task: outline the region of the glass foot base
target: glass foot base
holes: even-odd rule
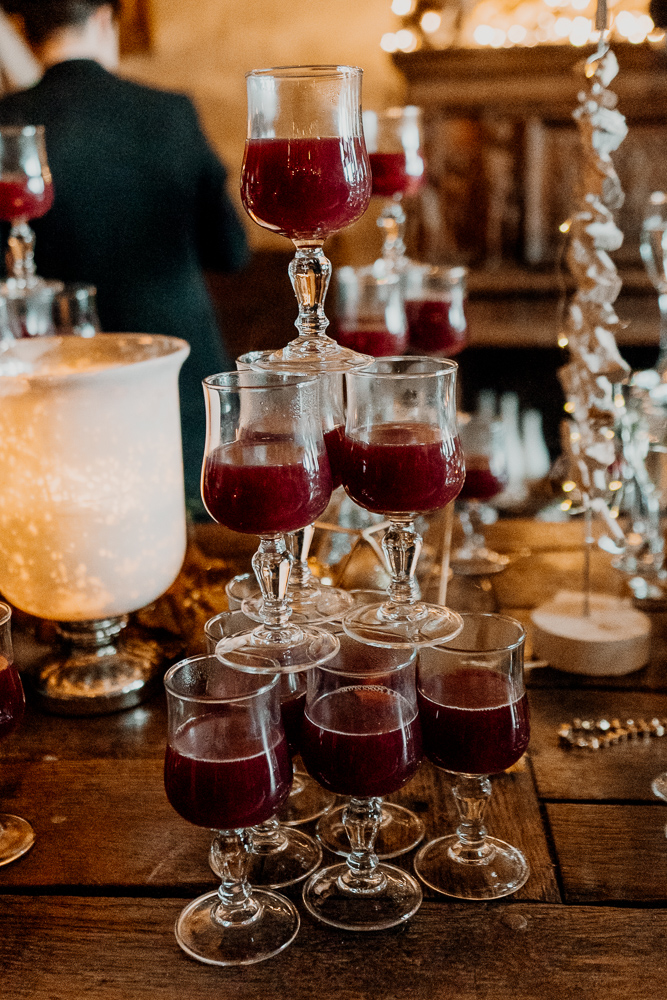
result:
[[[344,617],[342,622],[344,631],[353,638],[371,645],[387,648],[407,648],[441,644],[455,637],[463,629],[463,621],[459,615],[447,608],[421,602],[408,608],[410,617],[388,618],[385,612],[386,604],[374,604],[356,608]]]
[[[424,825],[419,817],[409,810],[401,806],[383,801],[381,808],[381,820],[373,851],[381,860],[393,858],[406,853],[413,849],[422,841],[425,831]],[[344,805],[324,814],[317,824],[316,833],[318,839],[326,849],[335,854],[347,857],[350,852],[350,842],[343,823]]]
[[[326,813],[335,804],[337,796],[326,790],[307,774],[297,771],[294,775],[293,786],[287,799],[277,814],[278,819],[282,826],[297,826],[314,820]]]
[[[375,869],[374,876],[382,876],[380,885],[375,892],[365,892],[346,888],[345,879],[349,872],[347,864],[339,864],[318,871],[305,886],[303,892],[303,901],[306,908],[313,916],[327,924],[342,929],[354,931],[377,931],[398,925],[408,920],[419,908],[423,898],[421,888],[415,879],[406,872],[393,866],[382,864]]]
[[[493,575],[504,570],[510,562],[509,556],[500,554],[486,548],[467,550],[463,549],[455,551],[451,556],[449,565],[453,573],[460,575],[479,576]]]
[[[35,840],[34,830],[28,822],[20,817],[8,814],[0,814],[0,866],[8,864],[25,854],[32,846]]]
[[[372,362],[374,358],[341,346],[334,340],[326,335],[319,335],[310,337],[300,337],[291,342],[284,348],[272,353],[256,366],[260,368],[275,371],[284,371],[291,375],[296,369],[301,374],[328,372],[342,372],[351,371]]]
[[[186,906],[176,921],[175,934],[179,946],[191,957],[206,964],[224,966],[253,964],[272,957],[280,952],[292,942],[299,930],[300,920],[297,910],[290,901],[277,894],[254,889],[251,896],[262,906],[256,919],[244,926],[225,927],[214,923],[211,917],[211,910],[219,900],[217,891],[210,892],[196,899]]]
[[[339,642],[332,633],[312,625],[302,628],[289,625],[281,631],[281,640],[274,639],[270,641],[258,640],[256,630],[248,630],[224,637],[217,643],[215,654],[224,662],[237,669],[253,673],[294,673],[327,662],[338,652]]]
[[[341,618],[354,606],[354,598],[346,591],[334,587],[317,585],[300,588],[287,588],[286,597],[292,610],[291,623],[302,624],[333,621]],[[259,593],[242,601],[242,610],[248,617],[256,621],[262,621],[263,599]]]
[[[250,884],[275,889],[297,884],[313,873],[322,864],[322,851],[319,844],[313,838],[294,828],[280,828],[277,844],[254,842],[248,856],[247,878]]]
[[[525,858],[519,850],[502,841],[487,836],[484,842],[491,849],[484,859],[464,860],[458,856],[461,846],[457,835],[450,835],[430,842],[418,851],[414,864],[415,871],[425,885],[443,894],[462,899],[483,900],[500,898],[515,892],[527,881],[530,871]]]

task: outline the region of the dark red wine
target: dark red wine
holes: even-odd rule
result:
[[[241,194],[245,210],[257,224],[293,239],[321,239],[350,225],[362,215],[369,202],[371,190],[370,170],[364,142],[361,138],[322,137],[318,138],[274,139],[253,139],[246,142],[241,182]]]
[[[375,152],[369,154],[372,177],[372,194],[376,196],[392,197],[396,194],[407,195],[415,194],[420,188],[424,181],[424,174],[418,175],[408,174],[406,170],[406,156],[404,152],[389,152],[381,153]]]
[[[421,760],[422,744],[418,715],[403,696],[379,685],[341,688],[323,696],[306,710],[303,722],[301,755],[308,772],[327,789],[338,794],[363,797],[383,796],[399,789],[415,774]]]
[[[356,329],[350,329],[344,328],[339,324],[334,331],[335,339],[342,346],[358,352],[376,357],[400,355],[406,350],[408,341],[407,332],[399,335],[391,333],[386,327],[367,329],[360,328]]]
[[[472,454],[465,454],[465,460],[466,472],[465,481],[460,494],[460,499],[467,499],[488,500],[502,492],[507,483],[506,478],[493,474],[489,466],[489,460],[487,456]]]
[[[0,179],[0,220],[11,222],[21,219],[29,220],[41,217],[53,206],[53,187],[50,182],[46,182],[41,178],[34,178],[30,179],[35,188],[41,189],[33,191],[28,186],[30,178],[22,176],[10,179]]]
[[[458,495],[464,479],[464,466],[458,438],[443,438],[439,428],[419,423],[394,423],[375,426],[345,440],[346,449],[342,483],[350,497],[361,506],[374,512],[388,514],[400,514],[432,511],[443,507]]]
[[[292,768],[284,732],[279,729],[274,735],[274,742],[267,744],[264,733],[254,737],[247,732],[247,713],[231,711],[227,714],[201,716],[189,721],[179,730],[166,750],[164,779],[167,796],[171,805],[183,818],[195,825],[222,830],[248,827],[264,822],[274,814],[288,795],[292,778]]]
[[[344,425],[336,425],[338,426],[324,432],[324,441],[330,465],[332,478],[332,488],[335,489],[341,485],[342,481],[342,468],[344,456]]]
[[[450,321],[451,302],[443,300],[406,300],[404,304],[408,326],[409,343],[413,350],[428,354],[439,354],[450,357],[459,353],[467,345],[467,329],[460,330],[455,328]]]
[[[508,680],[499,673],[481,668],[472,668],[445,675],[425,675],[418,683],[418,698],[425,753],[436,766],[459,773],[478,774],[492,774],[505,770],[520,758],[528,746],[530,732],[528,702],[525,694],[517,700],[512,700]]]
[[[306,694],[306,687],[304,682],[298,686],[296,690],[289,691],[285,694],[281,694],[281,715],[290,754],[294,756],[299,752],[301,740],[301,734]],[[289,678],[299,675],[284,675]]]
[[[254,534],[269,534],[295,531],[312,523],[322,514],[330,499],[332,488],[331,472],[326,451],[300,448],[291,440],[267,437],[262,439],[254,438],[232,442],[218,447],[206,458],[202,479],[202,495],[208,511],[216,521],[235,531]]]
[[[25,698],[19,672],[13,665],[9,664],[6,658],[0,655],[0,738],[6,737],[17,729],[23,717],[25,705]]]

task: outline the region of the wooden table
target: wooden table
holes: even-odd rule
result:
[[[38,839],[29,854],[0,870],[0,996],[9,1000],[141,1000],[156,997],[178,1000],[305,1000],[309,998],[408,1000],[449,997],[465,1000],[662,997],[666,995],[667,893],[667,808],[652,797],[649,780],[667,766],[667,739],[621,745],[602,751],[569,751],[559,746],[556,725],[577,716],[667,716],[667,678],[663,615],[656,615],[654,653],[647,668],[624,678],[594,681],[540,669],[528,670],[533,731],[530,752],[513,772],[496,778],[488,819],[489,830],[522,848],[530,862],[531,878],[515,896],[491,903],[460,903],[426,891],[423,906],[406,927],[373,935],[338,932],[318,923],[301,909],[302,928],[293,946],[272,960],[245,968],[213,969],[186,958],[175,942],[172,925],[185,902],[216,884],[207,864],[208,832],[188,826],[168,805],[161,781],[167,716],[163,696],[116,716],[82,719],[53,718],[30,708],[21,731],[4,743],[0,763],[0,799],[3,809],[21,814],[33,824]],[[581,565],[580,526],[505,521],[490,530],[492,544],[511,552],[529,547],[495,583],[500,604],[524,620],[531,606],[566,582],[574,585]],[[425,764],[412,782],[394,798],[422,813],[430,838],[454,827],[454,808],[444,775]],[[594,554],[594,578],[602,588],[619,591],[623,584],[602,553]],[[299,889],[286,893],[299,901]]]

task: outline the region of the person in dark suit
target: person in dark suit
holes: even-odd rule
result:
[[[0,124],[44,124],[48,159],[53,177],[55,200],[51,211],[34,222],[36,270],[42,277],[89,283],[97,286],[100,323],[104,331],[158,333],[182,337],[190,343],[191,353],[182,370],[180,385],[186,490],[189,510],[197,518],[204,512],[199,495],[199,479],[204,445],[205,419],[201,378],[234,367],[224,348],[203,271],[232,272],[247,263],[248,251],[244,229],[225,190],[226,171],[207,143],[191,101],[186,96],[141,86],[113,75],[118,59],[117,0],[6,0],[5,9],[22,17],[27,39],[45,71],[39,84],[0,100]]]

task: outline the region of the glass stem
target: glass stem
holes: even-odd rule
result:
[[[324,303],[332,272],[332,264],[324,254],[321,243],[296,243],[296,255],[289,264],[289,275],[298,302],[299,312],[295,325],[299,333],[299,340],[325,336],[329,322],[324,312]]]
[[[266,821],[251,828],[251,849],[253,853],[258,854],[266,853],[267,851],[271,852],[285,844],[287,839],[282,832],[277,818],[275,815]]]
[[[252,559],[252,564],[263,598],[262,616],[264,625],[271,629],[277,630],[284,626],[293,612],[285,598],[292,563],[286,548],[284,536],[261,537],[259,547]]]
[[[293,559],[289,581],[292,588],[304,588],[308,586],[312,577],[308,564],[308,556],[315,529],[313,524],[297,531],[290,533],[285,537],[288,550]]]
[[[392,577],[387,591],[391,605],[413,605],[421,596],[415,574],[422,547],[422,537],[416,530],[410,517],[403,520],[392,520],[383,538],[382,546]]]
[[[377,226],[384,231],[385,235],[382,250],[382,256],[390,269],[394,269],[399,261],[405,257],[406,246],[403,237],[406,219],[406,215],[401,203],[401,197],[399,194],[390,204],[386,205],[376,222]]]
[[[209,855],[210,866],[221,881],[217,897],[211,909],[211,918],[217,924],[223,927],[238,927],[253,923],[261,916],[262,906],[252,895],[252,890],[247,880],[248,856],[251,844],[251,836],[248,830],[232,830],[228,831],[214,831],[214,836]]]
[[[479,512],[477,504],[474,500],[462,503],[459,514],[459,517],[465,540],[465,549],[472,551],[478,550],[485,547],[485,538],[478,530],[478,523]]]
[[[386,883],[386,878],[382,870],[378,870],[379,861],[374,849],[375,842],[380,824],[382,800],[378,798],[358,798],[352,797],[343,812],[342,821],[350,842],[351,852],[347,858],[347,870],[339,877],[338,882],[345,891],[357,894],[373,894],[382,891]]]
[[[36,271],[34,257],[35,235],[26,220],[13,223],[10,231],[6,256],[6,265],[8,276],[15,279],[19,287],[27,287],[34,283]]]
[[[659,356],[656,365],[656,370],[662,375],[667,369],[667,293],[663,293],[658,296],[658,301],[660,317],[659,335],[660,339]]]
[[[457,853],[457,858],[463,862],[473,862],[483,860],[494,850],[486,841],[487,832],[483,822],[484,811],[491,794],[491,782],[487,776],[458,774],[452,790],[459,815],[460,822],[456,832],[461,846]]]

